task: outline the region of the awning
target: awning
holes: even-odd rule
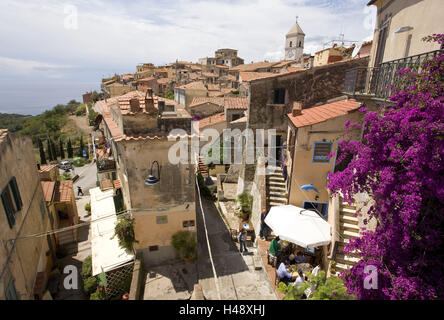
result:
[[[95,276],[103,272],[107,272],[115,269],[135,259],[134,255],[124,249],[119,245],[117,237],[114,237],[114,230],[117,219],[116,211],[113,198],[114,194],[114,189],[101,191],[100,186],[89,190],[91,197],[91,242],[92,264],[92,275]]]
[[[291,205],[273,206],[265,218],[265,222],[273,231],[277,235],[282,239],[293,243],[305,248],[312,248],[329,244],[331,240],[330,226],[329,223],[319,216],[316,212]]]

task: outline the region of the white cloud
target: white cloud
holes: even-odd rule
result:
[[[264,0],[244,1],[225,3],[217,1],[197,1],[185,0],[168,3],[139,1],[131,4],[105,1],[73,1],[69,3],[77,7],[78,29],[74,30],[63,28],[67,15],[64,11],[65,5],[55,0],[43,0],[39,4],[29,1],[19,1],[3,0],[0,6],[0,29],[10,31],[0,36],[0,42],[9,45],[0,49],[0,55],[12,58],[32,59],[88,67],[100,68],[109,73],[124,69],[129,72],[134,71],[137,63],[151,61],[157,64],[172,62],[177,59],[197,61],[199,57],[212,55],[215,49],[222,47],[236,48],[245,61],[258,61],[265,58],[278,59],[279,51],[282,56],[285,36],[298,14],[301,27],[306,34],[305,51],[311,53],[322,48],[322,43],[316,40],[321,36],[333,40],[343,29],[347,39],[360,40],[373,32],[366,30],[362,21],[366,14],[363,10],[366,0],[349,0],[342,2],[352,4],[352,10],[342,11],[336,10],[332,1],[270,1]]]
[[[0,55],[0,73],[3,74],[15,76],[15,75],[24,76],[37,75],[46,77],[51,78],[62,78],[63,76],[62,69],[71,68],[71,66],[67,65],[62,65],[31,60],[17,59],[13,58],[1,57]]]

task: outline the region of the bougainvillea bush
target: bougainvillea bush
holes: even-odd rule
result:
[[[341,152],[337,162],[352,158],[345,170],[329,174],[330,183],[327,187],[335,193],[342,192],[345,201],[352,202],[353,195],[362,192],[368,194],[373,200],[368,213],[368,219],[376,219],[377,225],[374,230],[363,230],[362,237],[352,241],[345,247],[344,252],[360,252],[361,258],[360,262],[341,274],[349,293],[361,299],[444,299],[444,118],[443,89],[444,67],[444,55],[437,55],[433,60],[426,62],[420,72],[408,69],[401,70],[398,74],[399,81],[394,84],[395,93],[391,98],[394,106],[382,106],[378,112],[367,112],[364,116],[362,141],[343,140],[340,144]],[[378,273],[378,289],[366,289],[364,280],[368,276],[363,269],[368,265],[376,266]],[[443,35],[436,34],[423,40],[443,43]],[[346,123],[346,130],[353,128],[356,124]]]

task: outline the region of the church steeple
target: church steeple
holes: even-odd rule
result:
[[[296,17],[296,22],[286,35],[285,56],[285,60],[296,60],[302,57],[303,53],[305,33],[302,30],[298,23],[298,17]]]

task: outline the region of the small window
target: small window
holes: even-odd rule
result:
[[[149,246],[149,251],[158,251],[159,250],[159,246],[157,245],[153,246]]]
[[[15,177],[13,177],[6,186],[1,193],[1,198],[2,202],[7,218],[10,228],[14,226],[17,214],[21,209],[23,205],[17,183]]]
[[[15,282],[13,278],[11,278],[5,292],[6,300],[19,300],[19,297],[15,287]]]
[[[278,89],[274,89],[274,99],[273,103],[276,104],[285,104],[285,89],[283,88],[276,88]]]
[[[187,221],[183,221],[183,225],[184,229],[186,227],[194,227],[195,225],[195,221],[193,220],[185,220]]]
[[[302,47],[302,43],[303,42],[299,41],[299,47]]]
[[[332,143],[328,142],[315,142],[314,144],[313,159],[313,163],[330,163],[330,159],[329,156],[331,152],[332,148]]]
[[[292,47],[292,41],[290,41],[289,46],[290,47]]]
[[[157,216],[156,219],[156,223],[159,224],[167,224],[168,222],[168,217],[166,216]]]
[[[230,121],[234,121],[239,119],[240,117],[240,115],[238,114],[233,114],[232,116],[232,120]]]

